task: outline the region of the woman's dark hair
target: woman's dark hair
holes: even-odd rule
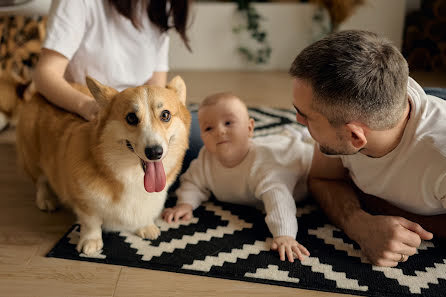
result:
[[[167,11],[167,0],[152,0],[148,2],[147,13],[150,20],[155,25],[163,32],[167,32],[170,28],[174,28],[178,32],[187,48],[191,50],[186,32],[190,0],[173,0],[169,1],[170,7]],[[136,10],[138,6],[137,5],[140,0],[109,0],[113,7],[122,15],[129,19],[136,28],[140,29],[140,24],[137,18]],[[169,19],[171,16],[173,20],[173,24],[169,24]]]

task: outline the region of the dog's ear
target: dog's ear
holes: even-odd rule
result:
[[[171,81],[167,84],[167,88],[170,89],[174,90],[178,94],[180,102],[181,101],[185,106],[186,102],[186,87],[185,83],[181,77],[179,76],[175,76],[174,78],[170,80]]]
[[[105,107],[109,103],[110,99],[118,93],[119,92],[110,87],[103,85],[96,80],[88,76],[87,75],[86,80],[86,81],[88,88],[93,96],[96,100],[101,108]]]

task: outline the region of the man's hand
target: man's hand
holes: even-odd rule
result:
[[[271,249],[279,251],[280,259],[281,261],[285,261],[285,253],[290,263],[291,262],[294,262],[294,254],[301,262],[304,258],[304,255],[309,256],[310,254],[306,248],[302,245],[298,243],[295,239],[289,236],[278,236],[273,238],[273,241],[271,245]]]
[[[188,221],[192,218],[192,214],[193,208],[190,204],[185,203],[181,203],[172,208],[167,208],[163,211],[162,216],[165,221],[171,224],[172,220],[177,223],[179,219],[180,219]]]
[[[415,254],[422,240],[432,240],[433,234],[425,230],[418,224],[401,217],[389,216],[373,216],[368,214],[361,216],[359,220],[351,220],[351,234],[353,239],[357,241],[360,246],[362,251],[373,265],[392,267],[397,266],[400,261],[406,261],[411,256]]]

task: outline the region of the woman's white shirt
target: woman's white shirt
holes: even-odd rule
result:
[[[69,81],[85,84],[85,77],[89,75],[105,85],[111,86],[120,91],[126,88],[141,85],[148,81],[152,76],[154,72],[168,72],[168,62],[169,38],[168,33],[163,33],[148,19],[145,7],[141,7],[139,18],[142,27],[138,31],[133,25],[130,20],[121,15],[110,5],[109,1],[101,0],[60,0],[52,5],[50,16],[47,27],[47,35],[43,47],[60,53],[70,60],[64,77]]]

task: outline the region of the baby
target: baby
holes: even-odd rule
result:
[[[282,261],[287,257],[290,262],[294,262],[294,256],[301,260],[309,253],[307,249],[296,241],[297,225],[295,200],[293,196],[293,191],[301,193],[295,198],[302,199],[306,194],[306,179],[311,163],[313,150],[312,145],[302,141],[300,135],[295,131],[292,136],[278,135],[263,137],[252,139],[254,128],[254,120],[249,117],[246,105],[237,97],[228,93],[220,93],[207,97],[201,104],[198,111],[199,125],[204,146],[201,150],[197,159],[193,160],[187,171],[180,178],[181,185],[177,190],[178,201],[175,207],[165,209],[162,215],[165,221],[170,222],[180,219],[190,220],[194,209],[207,200],[212,192],[219,201],[264,208],[266,213],[265,221],[273,237],[271,249],[278,251]]]

